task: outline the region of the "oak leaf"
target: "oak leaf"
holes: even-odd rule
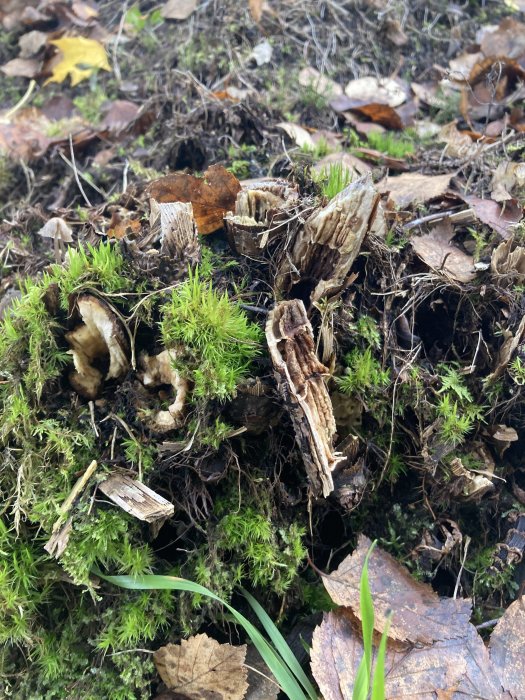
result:
[[[75,86],[83,80],[90,78],[97,69],[111,71],[106,52],[102,44],[95,40],[82,37],[64,37],[49,42],[60,50],[62,56],[58,63],[52,66],[52,76],[47,79],[45,84],[52,82],[63,83],[69,74],[71,78],[71,85]]]
[[[189,174],[177,173],[168,175],[150,183],[147,191],[150,197],[161,203],[176,202],[191,202],[193,206],[193,213],[199,234],[208,234],[223,227],[223,218],[228,211],[233,211],[237,195],[241,189],[241,185],[235,176],[220,165],[209,166],[202,179]]]
[[[222,644],[204,634],[199,634],[177,644],[169,644],[160,648],[154,653],[153,658],[158,672],[166,686],[188,700],[206,700],[211,697],[215,700],[243,700],[248,686],[246,679],[248,671],[244,665],[246,653],[246,645],[236,647],[227,643]]]

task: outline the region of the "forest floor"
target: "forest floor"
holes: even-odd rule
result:
[[[167,574],[196,581],[251,615],[240,586],[249,589],[279,627],[307,672],[313,631],[312,674],[324,698],[352,698],[353,678],[337,693],[318,667],[322,632],[326,643],[335,606],[348,606],[322,578],[364,548],[362,534],[405,567],[428,595],[471,600],[471,620],[484,640],[523,590],[525,537],[525,223],[525,137],[525,5],[520,0],[455,3],[415,0],[122,2],[114,0],[6,0],[0,9],[0,486],[2,501],[0,532],[0,695],[21,700],[77,698],[277,698],[278,687],[250,675],[247,687],[207,696],[203,687],[184,692],[152,651],[202,632],[223,643],[246,642],[222,608],[197,594],[117,589],[101,576]],[[464,680],[448,678],[415,697],[465,697]],[[501,675],[490,691],[472,697],[525,698]],[[404,596],[399,592],[387,602],[403,619]],[[377,602],[382,593],[379,573],[370,586]],[[394,639],[417,644],[424,639],[400,632]]]

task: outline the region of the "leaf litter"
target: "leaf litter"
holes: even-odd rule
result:
[[[69,509],[58,530],[39,502],[25,521],[24,478],[38,492],[42,484],[6,470],[7,524],[44,556],[36,528],[60,546],[44,562],[57,581],[65,580],[80,532],[111,512],[124,502],[135,519],[145,495],[160,508],[149,533],[135,530],[134,551],[145,547],[156,572],[175,566],[191,577],[209,575],[219,590],[229,576],[252,587],[292,639],[311,610],[311,670],[325,700],[350,698],[363,649],[358,579],[370,541],[362,535],[353,554],[345,556],[363,530],[382,541],[369,559],[376,637],[393,611],[386,656],[386,698],[522,698],[523,607],[515,597],[520,579],[525,478],[522,463],[524,358],[523,131],[524,25],[518,15],[494,17],[487,27],[460,8],[452,30],[436,15],[437,42],[430,34],[414,41],[414,23],[428,21],[417,2],[407,15],[381,2],[365,2],[359,12],[328,5],[323,12],[311,2],[308,27],[292,3],[254,2],[218,10],[206,2],[162,3],[153,9],[107,7],[100,2],[6,2],[0,10],[0,21],[12,38],[0,49],[6,98],[0,106],[0,192],[2,197],[0,315],[18,322],[19,279],[76,263],[70,250],[112,240],[112,256],[125,261],[129,287],[78,277],[67,294],[51,286],[45,296],[45,314],[64,351],[74,345],[56,381],[45,385],[38,422],[78,420],[100,440],[83,473],[46,454],[67,485],[52,503],[52,514],[65,503]],[[75,681],[61,669],[54,686],[61,698],[74,681],[87,697],[104,695],[95,673],[123,676],[111,654],[99,661],[94,643],[120,653],[115,633],[132,647],[152,648],[158,675],[135,659],[150,697],[276,697],[273,681],[257,692],[253,672],[247,686],[243,647],[220,644],[201,629],[222,640],[228,626],[215,609],[182,600],[176,612],[165,603],[153,636],[146,626],[134,637],[109,626],[124,610],[104,585],[96,591],[104,602],[87,629],[76,621],[83,659],[70,655]],[[198,263],[210,283],[242,308],[259,330],[254,363],[227,399],[199,401],[194,387],[209,368],[175,344],[167,349],[158,324],[170,292],[185,284]],[[313,527],[307,541],[312,569],[296,568],[281,589],[276,584],[286,563],[277,563],[263,585],[252,554],[269,541],[268,532],[245,553],[239,541],[223,550],[227,525],[246,499],[245,522],[259,507],[274,528],[275,547],[289,557],[293,527]],[[29,629],[7,661],[5,682],[13,698],[52,692],[43,673],[28,679],[23,647],[43,632],[27,609]],[[319,618],[317,566],[333,570],[320,578],[336,609]],[[93,347],[83,348],[88,306],[105,313],[93,332]],[[13,428],[1,446],[7,466],[22,447]],[[487,646],[472,622],[500,616]],[[12,366],[0,379],[14,396],[21,369]],[[111,372],[111,327],[125,360]],[[73,607],[82,607],[80,587],[67,580]],[[348,50],[344,61],[327,48],[332,40]],[[50,599],[57,610],[65,609],[52,584]],[[307,666],[302,644],[293,649]],[[155,469],[145,468],[151,447]]]

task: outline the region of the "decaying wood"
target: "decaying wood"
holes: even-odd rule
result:
[[[93,460],[82,475],[74,485],[70,493],[61,506],[59,512],[59,517],[53,526],[52,534],[48,542],[44,545],[44,549],[52,556],[58,558],[65,551],[72,529],[72,518],[69,518],[64,525],[64,518],[84,489],[88,482],[95,472],[98,465],[96,460]]]
[[[252,183],[238,193],[234,212],[224,218],[230,244],[235,251],[242,255],[255,259],[260,259],[267,245],[283,231],[283,225],[288,217],[288,211],[298,202],[298,191],[286,181],[277,179],[272,179]]]
[[[515,565],[522,561],[525,550],[525,511],[514,516],[513,521],[513,526],[508,531],[504,542],[498,544],[494,554],[492,564],[489,570],[492,573],[500,572],[504,571],[507,567]]]
[[[171,517],[174,512],[174,505],[148,487],[124,474],[116,473],[98,485],[99,490],[124,511],[140,520],[151,523]]]
[[[161,244],[160,251],[161,255],[167,256],[171,259],[192,267],[199,263],[201,258],[201,251],[191,203],[175,202],[171,203],[159,203],[161,229],[160,240]]]
[[[318,359],[315,352],[313,333],[303,302],[298,300],[280,302],[270,313],[266,328],[266,336],[273,363],[278,377],[279,387],[284,397],[293,422],[296,438],[303,454],[303,458],[314,495],[322,494],[326,497],[334,490],[332,472],[342,456],[334,451],[333,440],[336,430],[331,402],[323,376],[329,371]]]
[[[310,301],[314,302],[323,297],[333,296],[345,287],[351,266],[359,252],[365,235],[371,230],[378,230],[380,222],[375,219],[384,216],[378,207],[380,197],[372,183],[371,177],[367,175],[351,184],[330,201],[326,206],[313,212],[295,238],[291,246],[284,254],[277,279],[279,289],[288,290],[299,282],[310,294]]]

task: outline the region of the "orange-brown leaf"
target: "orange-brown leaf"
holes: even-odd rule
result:
[[[174,202],[192,202],[194,217],[200,234],[208,234],[222,228],[224,215],[229,211],[233,211],[237,195],[241,188],[240,184],[236,177],[220,165],[213,165],[204,173],[204,177],[200,178],[187,174],[171,174],[154,181],[148,187],[149,196],[161,203]]]

